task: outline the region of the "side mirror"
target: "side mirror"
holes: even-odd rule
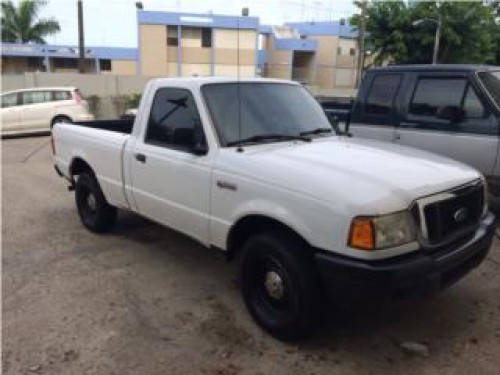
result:
[[[195,155],[200,156],[206,155],[208,152],[208,148],[206,144],[204,143],[197,143],[191,148],[191,152]]]
[[[436,113],[437,118],[450,121],[451,124],[455,124],[461,122],[465,117],[465,111],[459,107],[451,105],[446,105],[448,106],[439,107]]]
[[[172,140],[175,145],[182,146],[186,148],[190,152],[194,154],[199,156],[204,155],[208,152],[208,147],[202,142],[197,141],[195,134],[195,129],[191,128],[175,128],[173,134]]]
[[[332,126],[337,132],[338,129],[340,120],[336,114],[331,112],[328,110],[324,110],[325,114],[326,114],[327,118]]]
[[[351,113],[353,105],[353,99],[351,98],[347,107],[348,108],[340,108],[336,110],[324,109],[324,111],[332,127],[337,135],[343,135],[348,137],[352,137],[352,134],[349,132],[350,124]],[[341,120],[345,122],[344,128],[342,131],[340,124]]]

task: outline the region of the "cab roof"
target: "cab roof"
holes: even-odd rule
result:
[[[500,66],[485,65],[477,64],[409,64],[407,65],[391,65],[380,67],[375,67],[368,70],[371,71],[399,71],[403,72],[420,71],[425,71],[429,72],[436,71],[436,72],[443,71],[454,71],[469,72],[478,71],[493,70],[497,71],[500,70]]]

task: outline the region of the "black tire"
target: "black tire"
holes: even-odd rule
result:
[[[63,122],[72,123],[73,121],[67,116],[62,115],[60,116],[56,116],[51,122],[51,130],[55,124],[59,122]]]
[[[78,177],[75,188],[75,199],[78,211],[82,224],[91,231],[97,233],[102,233],[110,231],[113,227],[116,221],[117,213],[116,207],[109,205],[104,196],[98,182],[95,177],[91,172],[83,172]]]
[[[314,327],[317,316],[317,306],[320,294],[319,284],[314,272],[314,266],[311,253],[304,242],[290,234],[283,232],[268,232],[252,236],[243,247],[239,257],[239,278],[244,301],[247,308],[255,321],[265,330],[278,339],[284,341],[298,340],[310,334]]]

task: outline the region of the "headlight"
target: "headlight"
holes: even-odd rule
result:
[[[349,239],[348,244],[351,247],[364,250],[372,250],[388,248],[397,246],[414,241],[416,238],[416,230],[414,221],[411,215],[408,211],[404,211],[391,214],[373,217],[358,217],[354,218],[351,224]]]

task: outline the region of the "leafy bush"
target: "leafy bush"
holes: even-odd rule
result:
[[[88,103],[90,112],[95,116],[97,117],[99,112],[101,108],[101,98],[97,95],[91,95],[86,98],[86,99]]]
[[[122,116],[125,112],[128,107],[128,98],[130,98],[126,95],[118,95],[112,97],[112,102],[115,109],[115,111],[118,116]]]
[[[128,96],[127,108],[138,108],[141,98],[141,94],[135,93]]]

